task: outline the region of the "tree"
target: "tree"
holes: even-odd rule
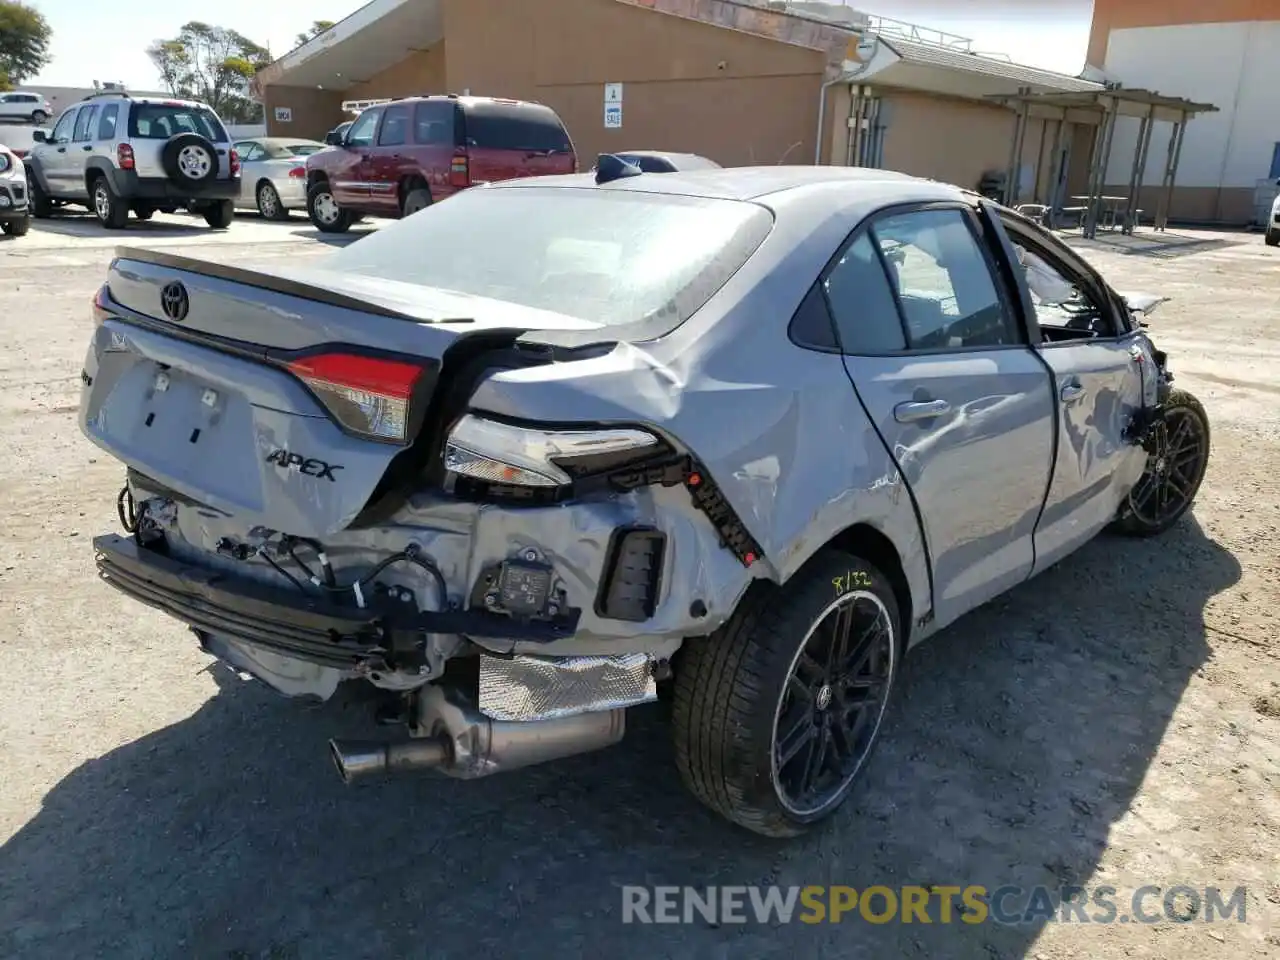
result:
[[[50,61],[49,45],[52,31],[44,16],[34,8],[16,0],[0,0],[0,76],[5,84],[19,84],[40,72]]]
[[[315,20],[308,31],[297,34],[296,41],[298,46],[303,45],[311,39],[323,33],[332,28],[336,24],[332,21],[322,20]]]
[[[214,109],[225,121],[233,123],[256,123],[262,120],[262,106],[251,97],[250,84],[257,70],[271,61],[266,48],[233,30],[196,21],[184,25],[174,39],[155,41],[146,51],[155,66],[166,89],[174,96],[202,101]]]

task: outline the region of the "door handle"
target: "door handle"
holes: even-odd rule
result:
[[[946,400],[936,400],[904,402],[897,405],[894,409],[895,420],[900,423],[907,423],[924,421],[939,418],[950,412],[951,406]]]
[[[1078,401],[1085,395],[1085,389],[1080,383],[1068,383],[1063,385],[1060,391],[1060,397],[1063,403],[1070,404]]]

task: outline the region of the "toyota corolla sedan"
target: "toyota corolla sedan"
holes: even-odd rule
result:
[[[870,168],[768,167],[651,174],[606,155],[594,175],[543,176],[464,191],[308,265],[246,269],[150,250],[120,250],[94,303],[95,327],[84,366],[80,422],[88,438],[122,463],[121,532],[93,540],[105,583],[187,625],[207,652],[290,696],[330,697],[341,683],[373,684],[402,736],[330,745],[343,777],[426,768],[468,779],[605,747],[622,740],[628,711],[669,693],[675,761],[693,795],[728,819],[762,835],[792,836],[832,815],[850,794],[891,708],[904,653],[971,610],[1044,570],[1108,528],[1143,538],[1165,532],[1192,506],[1209,458],[1209,423],[1197,399],[1172,385],[1166,358],[1143,328],[1157,297],[1124,297],[1060,240],[1013,212],[960,188]]]

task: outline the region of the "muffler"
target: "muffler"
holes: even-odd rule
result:
[[[330,741],[331,756],[346,783],[378,774],[433,768],[456,778],[471,779],[602,749],[620,742],[625,734],[625,709],[585,713],[539,721],[495,721],[482,714],[457,691],[431,685],[418,694],[413,739],[394,743]]]

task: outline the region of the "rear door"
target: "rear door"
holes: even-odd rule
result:
[[[557,115],[548,107],[504,100],[478,100],[467,103],[462,111],[464,127],[461,133],[468,154],[469,172],[471,182],[490,182],[529,176],[575,173],[576,160],[571,139]]]
[[[138,176],[145,178],[167,178],[163,163],[163,148],[168,138],[181,133],[194,133],[210,141],[214,146],[219,168],[218,179],[230,179],[230,137],[217,115],[209,108],[200,104],[177,101],[132,102],[129,106],[127,138],[133,149]]]
[[[1032,313],[1039,332],[1037,351],[1053,373],[1058,416],[1057,456],[1053,478],[1036,534],[1037,571],[1042,570],[1086,542],[1111,522],[1147,463],[1144,450],[1126,439],[1129,426],[1144,403],[1144,391],[1153,395],[1155,382],[1144,375],[1155,367],[1148,343],[1132,326],[1101,278],[1068,247],[1043,231],[1009,217],[1003,224],[1021,266]]]
[[[1054,401],[1047,369],[1033,350],[1007,286],[997,278],[978,220],[967,206],[942,204],[893,210],[860,227],[822,281],[840,334],[847,370],[865,408],[906,480],[921,518],[932,567],[936,618],[940,626],[1027,578],[1034,568],[1034,528],[1048,487],[1054,455]]]
[[[403,179],[416,174],[416,165],[411,154],[410,133],[412,122],[411,105],[404,103],[385,106],[375,143],[362,167],[369,191],[369,212],[385,216],[396,216],[400,209],[399,185]]]
[[[457,117],[458,109],[455,101],[439,100],[423,100],[414,104],[413,143],[412,151],[418,171],[426,179],[433,200],[442,199],[452,194],[460,185],[453,184],[451,174],[458,126]]]
[[[69,147],[66,187],[68,193],[88,197],[84,174],[88,165],[88,161],[94,152],[100,106],[96,104],[81,106],[73,131],[72,143]]]

